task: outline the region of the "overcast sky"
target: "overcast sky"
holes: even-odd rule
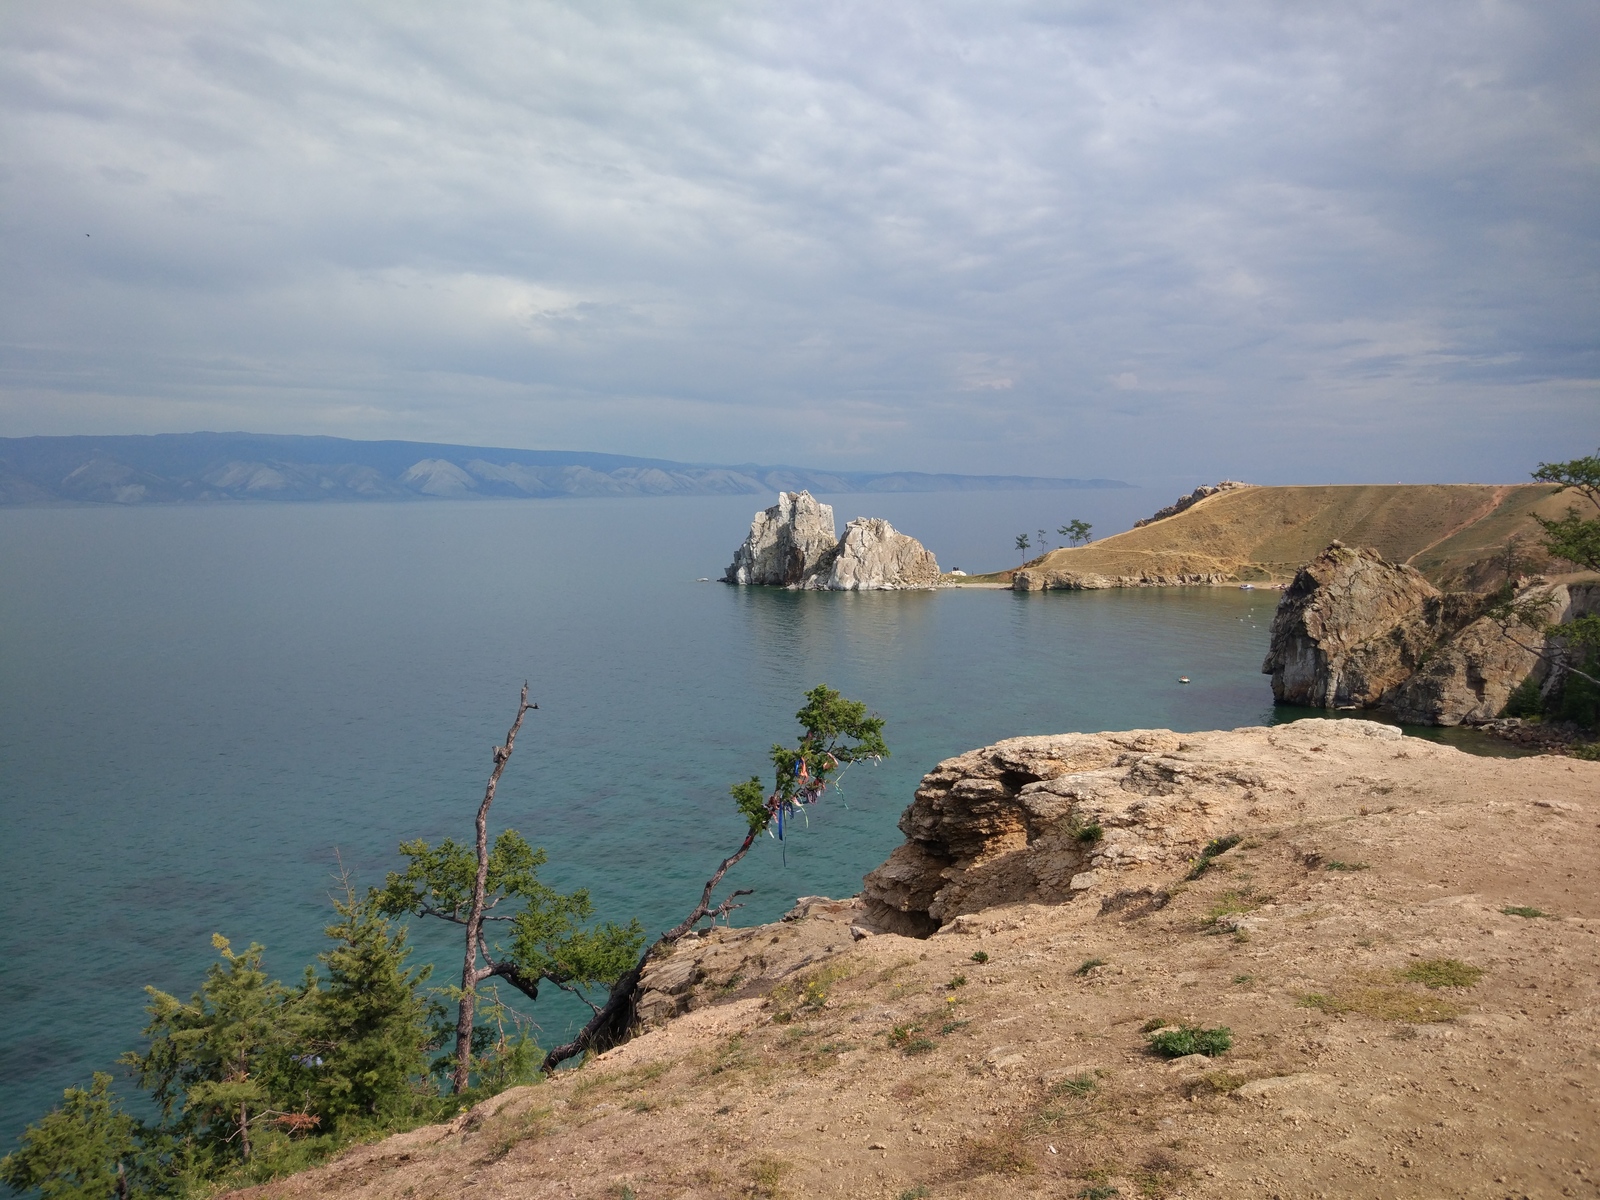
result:
[[[0,434],[245,430],[601,450],[703,461],[793,462],[825,467],[1116,476],[1153,484],[1228,476],[1264,482],[1520,479],[1540,460],[1592,452],[1600,429],[1600,4],[1579,2],[1173,3],[704,2],[201,3],[9,4],[0,19],[0,262]]]

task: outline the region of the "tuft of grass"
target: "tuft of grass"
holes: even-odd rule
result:
[[[1160,1029],[1173,1023],[1166,1018],[1157,1016],[1148,1020],[1141,1026],[1140,1033],[1148,1034]]]
[[[1257,908],[1262,901],[1247,888],[1238,890],[1231,890],[1223,892],[1207,912],[1207,920],[1213,922],[1217,921],[1226,916],[1250,912]]]
[[[1253,974],[1236,974],[1232,980],[1233,984],[1238,985],[1244,985],[1253,982],[1254,978]]]
[[[1229,1051],[1232,1045],[1231,1030],[1227,1027],[1205,1028],[1180,1024],[1179,1028],[1162,1030],[1146,1035],[1151,1051],[1165,1058],[1178,1058],[1193,1054],[1201,1054],[1210,1057]]]
[[[967,1139],[963,1149],[963,1165],[970,1174],[1005,1174],[1016,1175],[1031,1174],[1037,1169],[1015,1131],[1006,1131],[986,1139]]]
[[[919,1037],[912,1040],[905,1045],[903,1052],[907,1057],[930,1052],[935,1048],[935,1042],[927,1037]]]
[[[965,974],[957,974],[948,981],[945,986],[948,989],[953,990],[965,986],[968,982]]]
[[[1323,864],[1326,871],[1352,872],[1370,869],[1370,864],[1363,862],[1349,863],[1339,860],[1328,860]]]
[[[1111,1197],[1120,1196],[1120,1190],[1112,1186],[1101,1184],[1092,1184],[1079,1190],[1075,1195],[1083,1200],[1107,1200]]]
[[[1106,965],[1106,960],[1099,958],[1092,958],[1084,960],[1072,973],[1076,976],[1085,976],[1098,967]]]
[[[897,1200],[924,1200],[931,1195],[930,1189],[924,1184],[902,1190],[899,1194]]]
[[[1485,973],[1483,969],[1455,959],[1432,959],[1416,962],[1400,973],[1401,977],[1409,981],[1420,983],[1431,989],[1473,987]]]
[[[1243,835],[1231,834],[1213,840],[1204,847],[1191,872],[1186,877],[1187,881],[1200,878],[1213,864],[1215,859],[1235,847],[1243,840]]]
[[[1104,836],[1103,827],[1097,823],[1092,822],[1074,827],[1073,835],[1078,842],[1088,845],[1093,845],[1101,841]]]
[[[894,1026],[887,1035],[888,1047],[911,1053],[910,1048],[915,1041],[921,1041],[927,1039],[919,1039],[914,1036],[922,1031],[922,1025],[911,1023],[902,1023]]]
[[[751,1194],[758,1197],[775,1198],[782,1196],[781,1186],[783,1178],[794,1168],[787,1161],[768,1155],[761,1155],[748,1160],[744,1166],[751,1183]]]
[[[1049,1090],[1050,1096],[1070,1095],[1080,1097],[1088,1096],[1096,1090],[1098,1083],[1092,1073],[1086,1072],[1057,1081]]]
[[[1527,906],[1505,906],[1499,911],[1505,915],[1516,916],[1529,919],[1545,918],[1551,915],[1535,907]]]
[[[1337,994],[1311,993],[1300,997],[1299,1005],[1333,1015],[1353,1013],[1381,1020],[1398,1021],[1414,1024],[1436,1023],[1453,1019],[1463,1011],[1459,1006],[1441,998],[1421,995],[1403,988],[1379,986],[1364,986],[1341,991]]]
[[[989,956],[985,951],[979,950],[973,953],[970,957],[974,963],[983,964],[989,962]]]

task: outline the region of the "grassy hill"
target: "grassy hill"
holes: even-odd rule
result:
[[[1482,588],[1497,584],[1505,573],[1500,556],[1514,537],[1528,569],[1541,570],[1549,566],[1538,546],[1539,530],[1532,515],[1559,516],[1574,498],[1546,484],[1494,485],[1396,485],[1244,487],[1207,497],[1181,513],[1085,546],[1054,550],[1026,565],[1081,574],[1117,575],[1219,573],[1238,582],[1287,582],[1298,568],[1335,540],[1376,548],[1388,558],[1414,565],[1436,584],[1450,588]],[[1006,572],[985,578],[1004,581],[1014,572]]]

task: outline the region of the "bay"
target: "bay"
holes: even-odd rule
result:
[[[1270,693],[1259,671],[1275,594],[1221,589],[1030,595],[981,590],[894,594],[797,594],[715,585],[757,506],[747,497],[572,501],[0,510],[0,858],[13,902],[0,942],[0,1145],[138,1039],[146,983],[187,996],[212,958],[211,933],[267,945],[269,968],[289,980],[320,950],[329,890],[341,860],[361,886],[380,882],[403,838],[463,838],[524,678],[537,701],[503,782],[493,818],[550,851],[549,883],[590,888],[601,913],[659,928],[678,919],[741,831],[726,788],[766,769],[766,747],[792,738],[803,691],[825,682],[886,716],[891,758],[855,768],[783,845],[765,840],[727,882],[758,889],[736,921],[773,920],[800,894],[850,894],[901,838],[894,825],[921,775],[940,759],[1002,737],[1069,730],[1230,727],[1271,721]],[[839,518],[880,514],[926,541],[945,565],[984,570],[1015,564],[1014,535],[1081,517],[1110,533],[1171,498],[1138,491],[835,496]],[[449,931],[413,924],[418,946],[446,984],[459,958]],[[546,1040],[563,1034],[576,1012],[540,1003]]]

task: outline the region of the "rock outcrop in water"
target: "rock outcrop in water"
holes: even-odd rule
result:
[[[939,584],[939,569],[934,556],[915,539],[897,531],[882,518],[856,518],[847,525],[843,540],[835,538],[833,510],[804,491],[782,493],[777,504],[756,515],[749,533],[722,578],[725,583],[817,590],[892,590],[934,587]]]
[[[838,546],[832,507],[819,502],[806,491],[781,493],[777,504],[756,515],[747,536],[723,576],[723,583],[803,588],[828,570]]]
[[[1546,647],[1541,632],[1518,625],[1510,638],[1495,619],[1483,615],[1484,595],[1440,592],[1411,567],[1386,561],[1376,550],[1347,548],[1336,542],[1300,571],[1282,597],[1272,625],[1271,648],[1261,670],[1270,675],[1276,702],[1323,708],[1383,708],[1406,723],[1450,726],[1486,722],[1500,716],[1512,692],[1529,676],[1544,680]],[[1555,624],[1597,607],[1600,587],[1536,582],[1524,588],[1519,597],[1548,596],[1545,620]]]
[[[823,587],[832,590],[886,590],[925,588],[939,585],[940,573],[935,556],[914,538],[899,532],[884,518],[855,518],[847,525]]]

